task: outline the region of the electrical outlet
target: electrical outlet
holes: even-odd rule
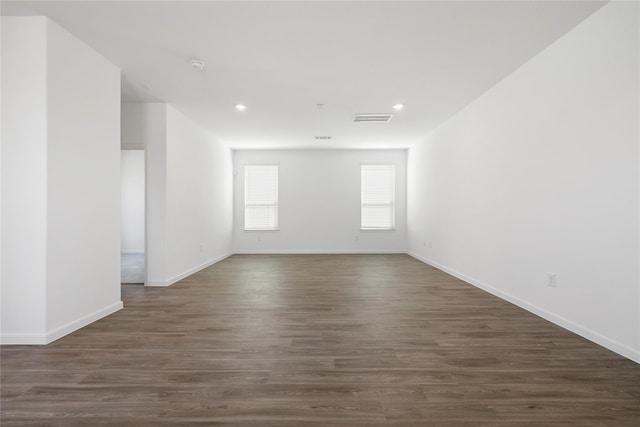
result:
[[[204,246],[202,245],[200,245],[200,252],[204,252]]]
[[[557,285],[557,278],[555,273],[549,272],[547,274],[547,286],[555,288]]]
[[[426,247],[426,241],[423,241],[423,247]]]
[[[257,241],[260,242],[262,241],[262,236],[258,235],[260,236],[257,236]]]
[[[356,235],[355,237],[355,241],[358,241],[359,240],[359,236]]]
[[[428,244],[428,246],[431,250],[432,246],[432,241],[429,241]]]

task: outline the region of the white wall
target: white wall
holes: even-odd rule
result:
[[[639,130],[638,3],[613,3],[604,7],[436,130],[430,137],[410,150],[408,181],[408,237],[410,251],[418,257],[513,302],[640,363],[639,191]],[[557,274],[557,288],[547,286],[547,271]]]
[[[166,104],[162,103],[122,103],[121,108],[121,149],[128,150],[145,149],[149,144],[155,140],[165,140],[166,114]]]
[[[46,19],[42,17],[23,18],[11,17],[1,17],[1,39],[2,61],[1,80],[2,126],[1,131],[2,169],[2,271],[0,292],[1,306],[1,342],[17,342],[44,341],[46,328],[45,293],[46,273],[46,177],[47,171],[46,126],[47,120],[46,89]]]
[[[119,219],[120,187],[120,70],[58,25],[49,20],[47,28],[47,73],[48,136],[47,151],[48,158],[47,225],[47,334],[64,335],[74,329],[85,318],[98,318],[122,307],[120,300],[120,223]]]
[[[144,147],[146,153],[147,207],[146,254],[147,270],[147,286],[167,286],[229,255],[232,248],[232,166],[231,151],[225,147],[171,106],[158,103],[124,103],[122,107],[122,133],[123,147]]]
[[[230,150],[214,139],[182,114],[169,105],[167,109],[167,179],[166,183],[167,207],[166,221],[167,243],[166,284],[170,284],[230,255],[232,250],[232,205],[233,197],[232,154]]]
[[[30,18],[3,18],[3,123],[11,122],[8,135],[3,133],[3,158],[24,168],[20,174],[12,165],[3,178],[3,199],[7,190],[7,199],[3,200],[3,209],[10,213],[2,229],[18,231],[3,234],[3,307],[10,307],[3,315],[2,342],[42,344],[56,339],[121,308],[119,277],[120,266],[119,251],[119,137],[120,73],[118,69],[52,21]],[[15,56],[10,62],[4,56],[7,52]],[[21,234],[22,242],[13,241]]]
[[[145,156],[144,150],[121,150],[121,253],[143,253],[145,246]]]
[[[406,246],[406,150],[266,150],[262,151],[234,151],[235,182],[234,187],[234,251],[238,253],[267,253],[324,252],[328,253],[403,252]],[[396,163],[396,230],[384,231],[360,231],[360,167],[361,163]],[[248,164],[279,164],[279,231],[244,231],[244,167]]]
[[[166,245],[166,125],[167,106],[163,103],[123,103],[121,107],[121,140],[123,149],[132,148],[144,148],[146,173],[145,178],[146,187],[145,222],[146,226],[145,233],[146,242],[145,253],[146,283],[165,283]]]

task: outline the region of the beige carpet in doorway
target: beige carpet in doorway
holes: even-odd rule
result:
[[[136,253],[132,254],[121,254],[121,284],[144,284],[145,274],[145,265],[144,267],[145,257],[144,253]]]

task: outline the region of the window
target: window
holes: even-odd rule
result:
[[[276,230],[278,227],[278,165],[257,165],[255,166],[245,166],[245,230]]]
[[[381,165],[361,165],[361,229],[391,229],[395,227],[395,165],[387,164]]]

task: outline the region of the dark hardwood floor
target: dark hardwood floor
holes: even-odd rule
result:
[[[134,285],[122,286],[125,309],[44,347],[10,346],[1,347],[1,425],[119,426],[194,425],[366,425],[493,426],[640,426],[640,366],[567,331],[405,255],[343,255],[233,256],[168,288],[148,288]]]

